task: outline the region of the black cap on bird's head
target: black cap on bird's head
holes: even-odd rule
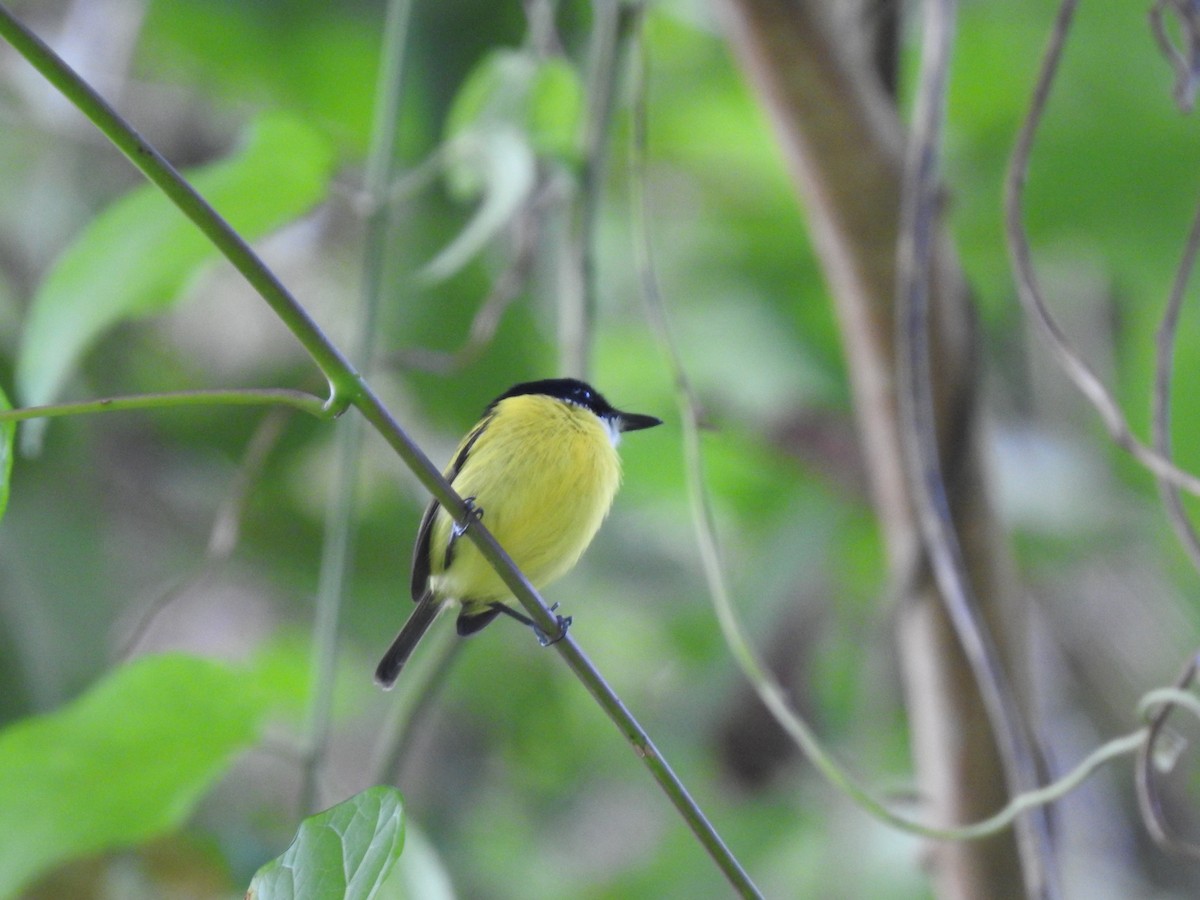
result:
[[[660,419],[647,415],[623,412],[612,407],[598,391],[583,381],[571,378],[558,378],[519,383],[495,399],[487,409],[491,409],[507,398],[525,395],[542,395],[555,398],[588,409],[600,418],[611,421],[620,432],[639,430],[662,424]]]

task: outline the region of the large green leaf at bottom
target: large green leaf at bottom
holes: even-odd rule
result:
[[[213,244],[153,185],[136,188],[103,211],[58,258],[36,292],[23,333],[16,371],[17,395],[25,406],[53,402],[79,358],[104,331],[123,319],[157,311],[175,300],[198,266],[218,256]],[[227,159],[187,174],[193,186],[245,239],[255,239],[298,217],[325,196],[333,166],[332,150],[325,139],[297,118],[278,113],[264,116],[254,123],[240,149]]]
[[[380,786],[371,788],[323,812],[304,820],[294,841],[284,854],[262,867],[252,880],[246,900],[376,900],[400,854],[404,841],[404,822],[401,796],[394,788]]]
[[[67,860],[106,849],[134,844],[179,826],[237,752],[254,742],[271,704],[270,693],[260,690],[254,677],[223,663],[175,654],[144,658],[111,673],[76,700],[57,711],[18,721],[0,732],[0,897],[10,897],[43,872]]]

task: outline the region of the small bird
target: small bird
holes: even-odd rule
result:
[[[660,418],[615,410],[595,388],[577,379],[564,378],[525,382],[512,387],[489,404],[479,422],[464,436],[444,476],[536,588],[542,588],[570,570],[587,548],[611,507],[622,474],[616,448],[622,433],[661,425]],[[480,631],[502,612],[534,628],[543,644],[550,642],[532,620],[512,608],[517,599],[470,540],[461,540],[466,530],[434,499],[426,509],[419,526],[412,564],[411,591],[416,607],[377,667],[374,680],[385,689],[391,687],[420,639],[449,602],[458,602],[457,633],[464,636]],[[558,618],[563,631],[570,619]]]

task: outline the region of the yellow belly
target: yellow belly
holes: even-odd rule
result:
[[[533,584],[540,589],[572,568],[589,544],[609,510],[620,480],[619,458],[605,428],[591,412],[542,396],[511,397],[470,451],[470,458],[452,484],[461,497],[473,497],[484,523]],[[454,542],[448,567],[444,561],[454,522],[440,509],[433,523],[430,544],[431,588],[441,598],[459,600],[466,608],[513,600],[510,590],[466,537]]]

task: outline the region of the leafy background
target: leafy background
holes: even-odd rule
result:
[[[0,756],[29,768],[0,767],[0,848],[21,835],[47,851],[44,867],[0,853],[0,885],[41,897],[240,896],[259,866],[281,853],[297,829],[312,611],[331,476],[332,428],[289,418],[243,494],[238,485],[262,412],[194,409],[55,420],[37,456],[17,460],[0,547]],[[654,250],[684,361],[705,405],[707,473],[735,597],[753,635],[835,751],[876,784],[903,796],[911,773],[877,538],[860,469],[837,333],[800,213],[763,118],[731,60],[713,9],[681,0],[648,12],[648,192]],[[981,309],[995,489],[1034,605],[1028,681],[1057,765],[1132,724],[1136,697],[1170,678],[1197,640],[1196,574],[1173,542],[1149,481],[1105,441],[1095,417],[1068,389],[1016,309],[1001,232],[1000,179],[1054,7],[1043,0],[963,5],[950,106],[946,173],[954,230]],[[619,406],[662,415],[668,424],[624,443],[625,485],[611,518],[577,571],[547,593],[575,617],[574,634],[648,729],[768,896],[927,897],[916,842],[874,823],[812,774],[758,709],[724,649],[700,578],[685,495],[670,378],[643,321],[630,236],[627,81],[610,130],[612,156],[597,242],[599,297],[593,379]],[[370,133],[383,4],[269,0],[99,0],[13,5],[178,166],[242,165],[217,199],[329,333],[344,345],[361,277],[363,222],[357,192]],[[410,729],[396,782],[404,795],[410,891],[493,897],[720,896],[720,877],[585,691],[521,629],[500,624],[464,644]],[[135,172],[9,49],[0,48],[0,384],[19,403],[29,378],[56,378],[28,350],[47,292],[75,325],[108,297],[125,304],[68,363],[62,398],[225,386],[321,387],[310,364],[261,302],[223,265],[199,261],[188,242],[168,241]],[[1058,312],[1145,432],[1155,330],[1195,200],[1198,129],[1170,103],[1170,79],[1137,5],[1117,9],[1085,4],[1031,172],[1029,227]],[[485,403],[511,383],[556,370],[555,268],[541,264],[477,357],[451,372],[421,371],[416,350],[455,350],[509,255],[503,234],[440,282],[421,270],[465,232],[482,189],[510,188],[528,162],[491,128],[479,154],[398,192],[374,384],[435,461],[445,457]],[[527,27],[519,3],[416,3],[401,116],[401,162],[409,169],[493,114],[536,150],[539,170],[571,183],[590,14],[587,4],[563,4],[558,22],[571,68],[548,76],[523,114],[485,108],[500,51],[521,48]],[[409,552],[425,496],[380,441],[366,439],[353,583],[342,624],[334,722],[317,805],[326,807],[377,782],[381,735],[417,702],[436,653],[391,695],[376,691],[369,673],[406,611]],[[1188,895],[1196,875],[1149,847],[1130,809],[1129,766],[1116,764],[1060,806],[1071,896]],[[1200,348],[1200,321],[1186,312],[1179,347],[1175,442],[1184,465],[1200,464],[1200,395],[1189,389]],[[148,746],[193,775],[158,791],[131,827],[113,801],[141,783]],[[285,151],[255,155],[240,149],[265,120],[299,129]],[[145,611],[168,599],[132,653],[176,653],[117,668]],[[213,553],[212,526],[239,496],[232,552]],[[45,823],[73,813],[103,839],[73,843]],[[118,221],[110,250],[78,242]],[[82,780],[53,778],[56,758]],[[555,260],[553,227],[539,246]]]

